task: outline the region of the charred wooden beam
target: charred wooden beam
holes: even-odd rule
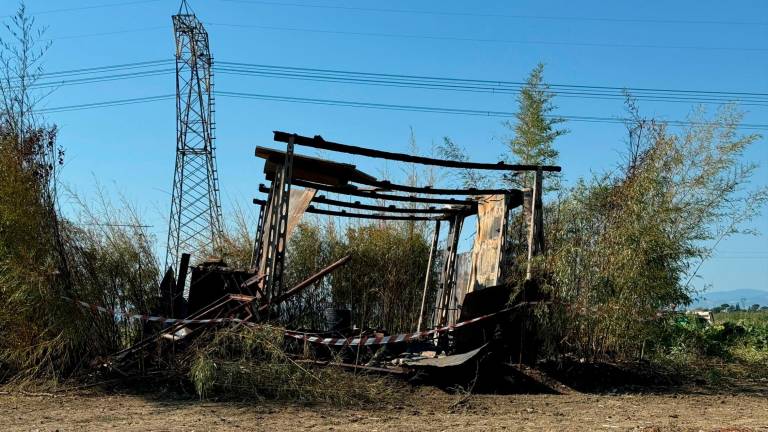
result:
[[[513,191],[509,189],[479,189],[475,188],[457,189],[434,188],[430,186],[421,187],[404,185],[393,183],[389,181],[384,181],[365,179],[360,179],[358,183],[376,187],[384,190],[414,193],[441,195],[488,195],[507,194]]]
[[[380,213],[358,213],[348,212],[344,210],[338,211],[319,209],[311,205],[307,208],[306,213],[334,216],[378,220],[385,220],[422,221],[427,221],[446,220],[451,218],[453,214],[444,214],[437,216],[421,216],[409,214],[410,215],[391,215]],[[254,197],[253,204],[265,205],[265,201]]]
[[[471,211],[471,207],[467,205],[458,206],[455,208],[438,208],[434,207],[424,208],[411,208],[397,207],[393,205],[383,206],[364,204],[359,201],[349,202],[327,198],[323,196],[317,196],[312,200],[315,203],[362,210],[367,210],[379,212],[404,213],[415,214],[421,213],[434,214],[444,214],[450,212],[467,212]]]
[[[391,215],[379,213],[375,214],[371,213],[360,213],[348,212],[344,210],[338,211],[318,209],[313,206],[309,206],[307,213],[353,218],[379,220],[388,220],[395,221],[399,220],[404,221],[428,221],[445,220],[450,219],[453,215],[428,216],[408,215]]]
[[[477,204],[474,200],[468,198],[464,199],[446,198],[438,198],[387,194],[373,191],[362,190],[352,186],[332,186],[300,180],[293,180],[292,185],[315,189],[338,194],[362,197],[372,199],[416,203],[454,205],[466,205],[476,210]],[[262,184],[259,188],[260,192],[265,193],[269,193],[270,189]]]
[[[561,172],[561,166],[547,166],[512,164],[507,164],[503,162],[491,163],[462,162],[450,160],[431,158],[365,148],[327,141],[318,135],[312,138],[280,131],[274,131],[274,141],[287,143],[293,136],[294,144],[332,151],[390,160],[436,166],[455,168],[512,171],[536,171]]]

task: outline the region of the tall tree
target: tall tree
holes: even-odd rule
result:
[[[557,108],[553,102],[554,94],[544,80],[544,65],[540,62],[531,72],[524,86],[518,96],[518,110],[515,116],[515,120],[504,122],[505,126],[514,132],[514,136],[507,142],[507,147],[515,163],[549,165],[557,163],[559,153],[554,146],[554,141],[560,136],[566,134],[569,130],[562,128],[558,128],[558,124],[563,123],[564,119],[553,114]],[[513,187],[531,187],[533,180],[533,173],[525,173],[521,175],[509,175],[504,177]],[[559,177],[549,174],[546,179],[545,188],[551,190],[559,187]]]
[[[45,54],[50,47],[51,42],[44,39],[46,28],[35,25],[35,18],[27,12],[25,2],[21,1],[17,10],[7,23],[2,23],[5,29],[6,37],[0,36],[0,105],[0,121],[7,130],[14,133],[21,147],[27,133],[37,126],[34,117],[34,109],[36,105],[45,95],[35,94],[31,91],[42,74],[42,61]]]

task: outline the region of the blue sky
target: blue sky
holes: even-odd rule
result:
[[[312,1],[191,0],[190,4],[209,30],[213,56],[221,61],[401,74],[522,81],[538,61],[546,64],[545,77],[550,83],[768,93],[768,1],[653,1],[641,2],[563,1],[472,2],[448,1]],[[497,161],[507,133],[499,118],[382,110],[217,98],[217,154],[225,216],[236,205],[247,207],[263,177],[252,149],[257,145],[271,145],[271,130],[283,130],[376,148],[407,152],[411,127],[422,152],[449,136],[469,150],[474,161]],[[83,194],[93,194],[95,178],[112,194],[121,194],[137,205],[162,244],[165,240],[175,148],[175,108],[172,100],[151,103],[49,114],[48,119],[60,126],[59,143],[68,150],[62,179]],[[172,58],[174,49],[170,16],[179,8],[177,0],[28,0],[28,7],[54,41],[46,60],[46,70],[53,71]],[[370,102],[507,111],[516,110],[515,95],[435,91],[220,75],[216,77],[216,90]],[[768,243],[764,237],[736,237],[720,243],[716,256],[704,264],[695,285],[712,284],[713,290],[748,288],[768,290]],[[557,141],[567,182],[615,167],[624,143],[625,127],[615,124],[569,122],[570,133]],[[173,73],[159,76],[59,88],[43,102],[48,107],[171,94],[175,91]],[[557,98],[558,114],[609,117],[624,115],[620,100]],[[684,120],[691,107],[684,103],[640,102],[644,114],[672,120]],[[768,142],[763,137],[745,157],[764,166],[755,175],[755,184],[768,184]],[[366,171],[398,173],[398,166],[377,164],[363,158],[350,158]],[[768,107],[750,106],[745,119],[747,123],[768,124]],[[768,234],[768,215],[764,214],[751,226]],[[12,14],[17,2],[3,0],[0,15]]]

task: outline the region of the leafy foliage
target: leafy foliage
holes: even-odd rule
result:
[[[643,343],[653,335],[656,311],[689,303],[693,292],[690,282],[698,269],[696,264],[707,258],[720,240],[739,231],[741,226],[757,214],[767,197],[765,188],[747,189],[756,165],[742,162],[744,151],[759,138],[755,135],[740,136],[736,130],[741,117],[732,107],[723,107],[713,119],[706,119],[697,111],[698,120],[679,134],[671,133],[665,124],[641,119],[629,104],[636,121],[630,127],[630,145],[625,165],[607,175],[578,183],[564,199],[551,208],[556,222],[549,226],[551,251],[544,264],[547,270],[542,273],[553,296],[561,303],[570,306],[560,319],[568,323],[564,335],[570,346],[583,355],[593,358],[608,355],[634,356],[641,352]]]
[[[565,120],[552,114],[557,108],[553,102],[554,94],[544,80],[544,65],[540,62],[531,72],[524,86],[518,96],[518,108],[514,122],[504,122],[505,126],[514,132],[513,136],[507,143],[508,152],[515,163],[539,165],[553,165],[557,163],[559,152],[554,146],[554,141],[559,137],[567,133],[567,129],[559,129],[557,125],[563,123]],[[506,180],[515,187],[531,187],[533,182],[533,173],[523,173],[517,176],[507,176]],[[559,182],[559,177],[554,174],[547,177],[545,189],[553,189],[557,187]]]

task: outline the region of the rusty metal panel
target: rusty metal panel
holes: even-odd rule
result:
[[[477,231],[473,245],[469,281],[466,287],[466,293],[497,285],[502,282],[502,271],[501,267],[506,233],[507,218],[509,209],[509,201],[505,195],[485,195],[478,200]]]

